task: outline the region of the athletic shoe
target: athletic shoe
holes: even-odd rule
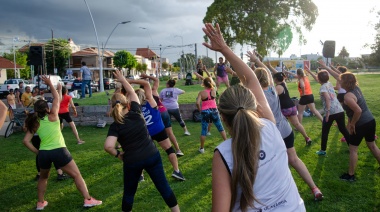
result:
[[[323,196],[324,197],[322,193],[321,192],[318,187],[316,187],[312,189],[312,193],[314,194],[315,201],[319,201],[323,200]]]
[[[85,141],[81,141],[83,140],[79,141],[78,140],[77,144],[80,145],[85,143]]]
[[[199,152],[203,154],[205,152],[204,148],[200,148],[199,151]]]
[[[180,151],[182,150],[178,150],[176,153],[177,156],[180,157],[185,155]]]
[[[37,202],[37,205],[36,210],[43,210],[46,205],[47,207],[48,203],[49,202],[45,201],[43,202]]]
[[[312,140],[308,137],[304,140],[306,141],[306,145],[311,145]]]
[[[346,173],[341,176],[340,177],[341,180],[349,181],[352,182],[356,180],[355,177],[355,175],[350,175],[347,173]]]
[[[90,199],[85,199],[84,202],[84,207],[91,207],[95,206],[103,204],[102,203],[102,201],[98,200],[94,199],[96,198],[91,197]]]
[[[180,171],[176,172],[177,171],[173,171],[172,176],[173,177],[179,180],[184,181],[185,181],[185,179]]]
[[[41,176],[37,174],[35,178],[35,181],[38,181],[40,177]]]
[[[346,142],[346,141],[345,137],[343,137],[339,140],[342,142]]]
[[[142,174],[139,178],[138,182],[146,181],[144,179],[144,176]]]
[[[316,154],[322,156],[322,155],[326,155],[326,151],[320,150],[316,152]]]
[[[64,174],[59,175],[61,174],[57,174],[57,180],[60,181],[64,180],[68,178],[69,178],[69,176],[63,173]]]
[[[211,136],[211,133],[209,132],[208,131],[206,135],[208,136]]]
[[[191,135],[189,131],[187,131],[183,134],[189,136]]]

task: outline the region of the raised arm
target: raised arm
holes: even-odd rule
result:
[[[147,78],[153,80],[153,86],[151,87],[152,93],[155,96],[159,96],[158,92],[159,84],[159,79],[153,76],[149,76],[143,73],[143,74],[140,75],[140,77],[144,79]]]
[[[258,65],[258,67],[264,68],[267,72],[269,80],[269,84],[270,86],[274,86],[273,78],[270,72],[268,67],[263,63],[260,60],[257,56],[255,51],[251,52],[249,51],[248,50],[246,55],[250,58],[251,63],[252,62],[253,62]]]
[[[233,76],[238,76],[235,71],[233,71],[230,67],[226,67],[226,72],[232,75]]]
[[[234,53],[226,44],[223,38],[218,24],[216,24],[215,29],[210,23],[206,23],[203,30],[208,37],[211,43],[203,43],[203,45],[212,50],[221,52],[231,64],[234,68],[239,78],[244,85],[252,91],[256,98],[258,102],[258,112],[262,118],[266,118],[270,120],[275,123],[275,120],[272,112],[270,108],[256,76],[250,67],[246,64],[236,55]]]
[[[327,66],[323,60],[319,60],[318,62],[322,68],[326,69],[337,81],[340,81],[339,77],[340,75],[341,74],[334,71],[329,67]]]
[[[44,75],[40,78],[45,82],[46,85],[50,87],[50,90],[53,97],[52,107],[50,110],[49,119],[50,121],[54,121],[58,120],[58,113],[60,105],[60,101],[59,95],[57,91],[54,87],[49,77],[49,76]],[[59,84],[57,85],[57,89],[61,89],[63,85]]]
[[[316,75],[310,71],[310,70],[305,68],[306,71],[313,77],[316,82],[320,82],[319,81]]]
[[[145,92],[145,97],[147,102],[149,102],[150,106],[154,108],[155,106],[156,108],[157,104],[155,100],[153,98],[152,94],[152,90],[148,81],[144,80],[137,80],[127,79],[128,83],[131,84],[137,84],[142,85]]]
[[[123,86],[127,93],[130,101],[134,101],[140,104],[139,98],[138,98],[136,93],[135,92],[133,88],[128,82],[123,75],[120,70],[116,70],[113,74]]]
[[[7,113],[7,109],[8,109],[6,105],[2,102],[4,101],[0,101],[0,129],[1,129],[5,121]]]

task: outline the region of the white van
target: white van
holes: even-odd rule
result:
[[[63,87],[64,84],[60,76],[56,75],[47,75],[49,76],[52,83],[55,89],[57,89],[57,86],[59,82]],[[34,83],[37,87],[39,82],[40,82],[40,90],[50,90],[47,86],[40,78],[40,80],[36,80],[38,79],[38,76],[35,76],[33,80]]]

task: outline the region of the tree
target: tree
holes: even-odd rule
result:
[[[214,67],[215,64],[212,58],[205,56],[203,56],[201,57],[202,61],[203,65],[204,65],[209,69],[213,67]]]
[[[344,59],[347,57],[349,57],[349,54],[344,46],[343,47],[340,52],[338,56]]]
[[[142,70],[145,74],[147,70],[147,64],[143,63],[145,64],[142,64]]]
[[[195,55],[191,53],[186,53],[188,54],[183,55],[177,60],[178,64],[182,64],[182,68],[183,66],[185,71],[195,70],[196,64],[196,62]]]
[[[142,70],[142,64],[141,63],[137,63],[136,68],[135,66],[136,71],[141,72]]]
[[[25,53],[20,52],[15,50],[15,54],[16,64],[19,65],[23,66],[25,69],[20,69],[20,77],[24,79],[28,79],[31,77],[30,66],[27,65],[27,61],[28,55]],[[2,57],[3,57],[13,62],[14,60],[14,56],[13,51],[10,53],[3,53]],[[7,69],[7,78],[14,78],[15,74],[14,69]]]
[[[375,25],[375,29],[377,32],[376,36],[375,37],[375,43],[371,45],[372,53],[370,54],[369,63],[371,65],[379,66],[380,64],[380,11],[378,11],[377,16],[378,19],[379,17],[379,22]]]
[[[57,74],[62,76],[66,74],[65,69],[67,65],[68,60],[71,54],[71,49],[69,44],[67,40],[65,39],[57,38],[59,39],[54,39],[54,59],[53,56],[53,40],[50,40],[46,43],[45,47],[46,61],[46,69],[48,74],[54,74],[54,62],[55,64],[55,68],[57,68]]]
[[[170,65],[166,62],[163,62],[162,64],[162,68],[163,70],[167,70],[169,66]]]
[[[287,50],[291,43],[293,38],[293,34],[291,30],[290,26],[285,26],[280,32],[277,37],[274,41],[272,49],[277,52],[279,59],[283,54],[286,50]]]
[[[310,0],[285,0],[281,1],[275,0],[260,1],[254,0],[215,0],[207,9],[206,15],[203,20],[204,23],[219,23],[227,45],[232,46],[237,43],[255,46],[259,53],[264,56],[267,55],[267,51],[272,47],[281,30],[288,26],[299,34],[299,41],[302,43],[307,43],[302,34],[303,28],[310,31],[315,23],[318,14],[318,10],[316,5]]]
[[[134,56],[129,52],[124,50],[120,50],[122,51],[117,51],[114,56],[114,64],[117,68],[121,69],[122,68],[126,68],[127,70],[127,75],[130,75],[130,70],[135,67],[136,67],[138,63]]]

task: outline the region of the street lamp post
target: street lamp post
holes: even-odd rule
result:
[[[179,35],[175,35],[174,37],[180,37],[181,39],[182,55],[184,55],[183,46],[183,37]],[[181,62],[181,72],[183,72],[183,67]]]
[[[100,67],[101,71],[99,71],[103,73],[103,64],[104,54],[105,48],[107,44],[109,39],[117,27],[118,25],[123,24],[129,23],[132,21],[125,21],[121,22],[116,24],[116,25],[111,32],[106,41],[103,47],[102,48],[102,53],[100,59],[101,57],[100,61],[101,59],[101,65]],[[104,85],[103,84],[103,80],[102,78],[100,81],[100,84]],[[101,77],[103,78],[103,76]]]
[[[102,50],[102,54],[100,54],[100,49],[98,36],[94,20],[90,9],[88,5],[86,0],[84,0],[85,3],[88,9],[93,25],[97,42],[98,51],[99,61],[99,76],[100,92],[104,92],[103,72],[103,63],[102,59],[103,57],[104,49]],[[124,24],[130,22],[129,20],[128,22],[124,22],[118,23],[112,31],[107,40],[106,43],[107,45],[108,40],[112,34],[113,32],[119,24]]]

